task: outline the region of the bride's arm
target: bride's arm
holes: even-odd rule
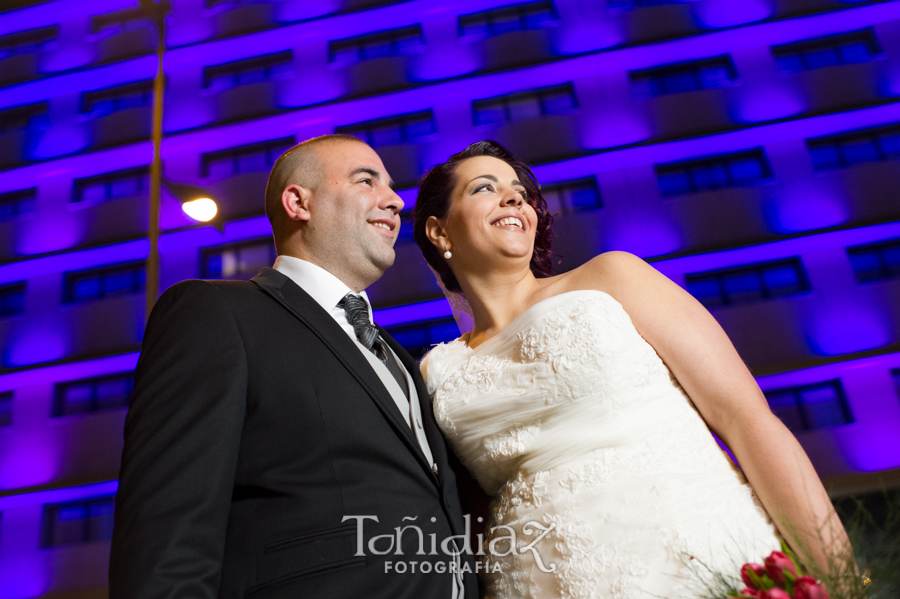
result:
[[[640,334],[656,351],[670,369],[694,403],[709,427],[732,451],[757,495],[785,538],[807,560],[812,559],[825,571],[828,567],[828,555],[840,556],[850,542],[810,461],[797,440],[771,411],[765,397],[723,330],[706,309],[688,293],[639,258],[623,252],[610,252],[599,256],[579,270],[580,285],[589,284],[610,294],[622,304]]]

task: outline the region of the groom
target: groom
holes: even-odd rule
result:
[[[335,135],[311,139],[288,150],[274,165],[266,188],[266,209],[279,258],[250,282],[184,281],[161,295],[147,326],[128,415],[110,564],[110,599],[162,597],[193,599],[219,597],[276,598],[477,598],[471,555],[454,555],[463,544],[464,523],[444,441],[436,425],[424,385],[412,358],[372,321],[365,289],[392,266],[402,204],[377,153],[356,138]]]

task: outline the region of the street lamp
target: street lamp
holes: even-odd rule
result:
[[[223,227],[223,222],[216,203],[210,196],[208,191],[196,186],[173,182],[162,177],[162,185],[181,202],[183,211],[189,216],[195,220],[212,224],[221,231]]]
[[[203,222],[207,222],[213,219],[216,215],[218,210],[215,201],[210,198],[204,197],[182,204],[182,207],[185,213],[196,220]]]
[[[148,238],[150,246],[146,267],[146,298],[145,319],[148,319],[157,298],[159,283],[159,249],[158,244],[160,229],[159,225],[160,193],[163,183],[171,193],[181,201],[184,211],[194,219],[204,222],[211,221],[217,216],[218,210],[216,204],[208,195],[198,188],[192,186],[163,181],[160,150],[162,135],[162,124],[165,77],[163,67],[163,60],[165,49],[165,18],[170,9],[170,3],[166,0],[140,0],[140,4],[146,14],[157,27],[157,72],[154,79],[153,96],[152,139],[154,152],[150,170],[150,192]],[[215,223],[218,229],[222,229],[221,214]]]

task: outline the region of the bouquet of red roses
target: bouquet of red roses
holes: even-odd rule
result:
[[[813,577],[804,575],[793,557],[782,551],[773,551],[764,561],[764,565],[753,563],[745,563],[741,569],[741,578],[746,586],[738,594],[729,596],[736,599],[829,599],[828,594],[822,584]]]

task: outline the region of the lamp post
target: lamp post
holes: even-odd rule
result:
[[[157,71],[154,81],[154,91],[152,125],[153,158],[150,170],[150,190],[148,236],[150,248],[146,265],[146,298],[145,319],[148,319],[158,294],[159,262],[158,240],[159,236],[159,215],[161,176],[161,163],[160,148],[162,136],[162,125],[164,90],[164,81],[163,60],[165,48],[165,17],[169,9],[168,1],[140,0],[141,6],[150,19],[155,23],[157,32]]]
[[[144,11],[157,27],[157,71],[154,79],[152,127],[153,158],[150,169],[150,188],[148,238],[150,246],[146,266],[146,293],[145,320],[148,319],[158,295],[160,262],[158,242],[160,232],[159,221],[161,188],[163,184],[174,196],[180,200],[186,213],[196,220],[204,222],[211,221],[217,228],[222,229],[221,214],[215,221],[218,212],[216,204],[202,189],[193,186],[174,183],[163,179],[160,149],[163,132],[163,108],[165,85],[165,76],[163,68],[163,60],[165,49],[165,18],[170,9],[170,3],[166,0],[140,0],[140,4]]]

